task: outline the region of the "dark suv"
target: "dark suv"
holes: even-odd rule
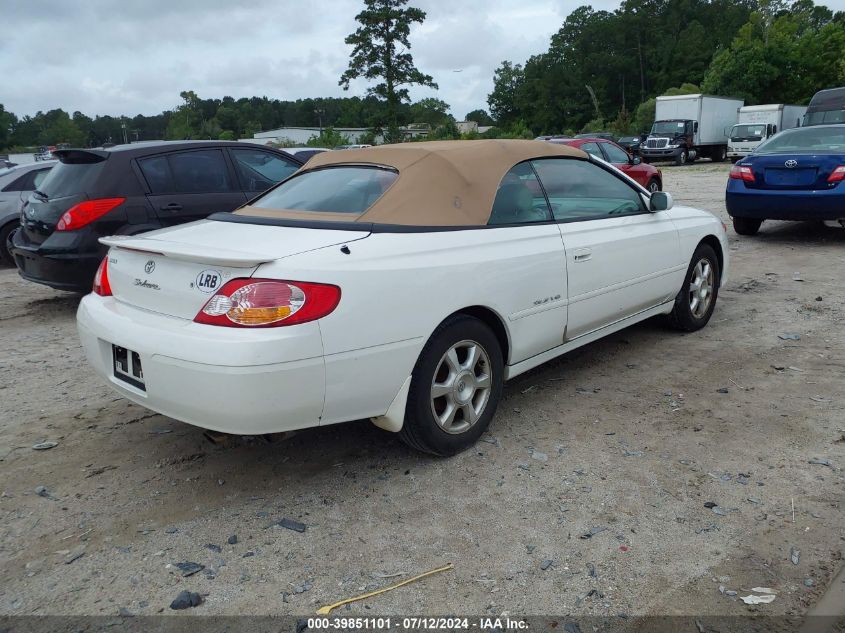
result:
[[[300,161],[284,152],[261,146],[235,142],[200,141],[170,142],[161,141],[117,146],[106,150],[64,149],[53,153],[60,160],[25,204],[21,213],[21,227],[10,236],[12,254],[22,278],[63,290],[89,292],[98,265],[107,249],[98,242],[100,237],[111,235],[130,235],[203,218],[213,213],[231,211],[293,173],[302,165]]]

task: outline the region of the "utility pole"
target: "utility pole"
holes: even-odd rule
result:
[[[318,108],[313,111],[318,115],[319,126],[320,136],[322,136],[323,132],[322,116],[325,112],[325,110],[323,109]]]

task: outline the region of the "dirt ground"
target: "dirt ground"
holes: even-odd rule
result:
[[[768,222],[757,238],[738,238],[730,228],[732,269],[710,325],[701,332],[680,336],[653,320],[623,331],[509,382],[498,415],[477,448],[449,460],[420,456],[366,421],[300,432],[290,438],[250,438],[212,444],[201,431],[133,405],[102,384],[84,362],[74,325],[78,297],[22,281],[13,269],[0,269],[0,615],[49,614],[98,615],[173,613],[168,606],[183,588],[206,596],[192,614],[313,614],[316,608],[452,562],[455,568],[340,610],[335,614],[629,614],[802,614],[826,594],[843,563],[845,477],[845,295],[845,232],[813,224]],[[665,170],[666,187],[679,203],[705,208],[727,219],[723,202],[727,165],[705,164]],[[774,602],[748,607],[739,599],[758,586],[774,590]],[[307,525],[303,533],[273,525],[284,517]],[[194,562],[205,568],[186,577],[172,564]],[[59,443],[49,451],[31,448],[46,439]]]

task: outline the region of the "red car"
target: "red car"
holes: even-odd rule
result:
[[[547,141],[551,143],[563,144],[578,148],[612,164],[651,192],[660,191],[662,187],[662,172],[651,164],[643,163],[639,157],[632,157],[621,147],[615,143],[604,139],[596,138],[587,138],[585,139],[554,139]]]

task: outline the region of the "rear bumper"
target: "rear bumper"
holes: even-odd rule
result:
[[[84,351],[95,372],[124,397],[156,412],[199,427],[232,434],[260,434],[280,432],[319,425],[324,404],[325,388],[325,369],[320,331],[316,322],[284,328],[246,330],[203,325],[126,306],[113,298],[88,295],[81,301],[77,316],[78,329]],[[145,389],[141,390],[115,377],[112,356],[113,343],[138,353],[142,364]]]
[[[726,197],[726,208],[731,217],[759,219],[792,220],[833,220],[845,218],[845,187],[824,191],[756,190],[746,188],[743,182],[729,181]]]
[[[98,247],[95,240],[93,245],[88,244],[87,236],[67,234],[56,239],[52,235],[40,245],[28,242],[24,230],[17,230],[13,235],[11,241],[11,252],[20,275],[25,279],[61,290],[77,292],[86,292],[90,291],[95,273],[100,262],[106,250]]]

